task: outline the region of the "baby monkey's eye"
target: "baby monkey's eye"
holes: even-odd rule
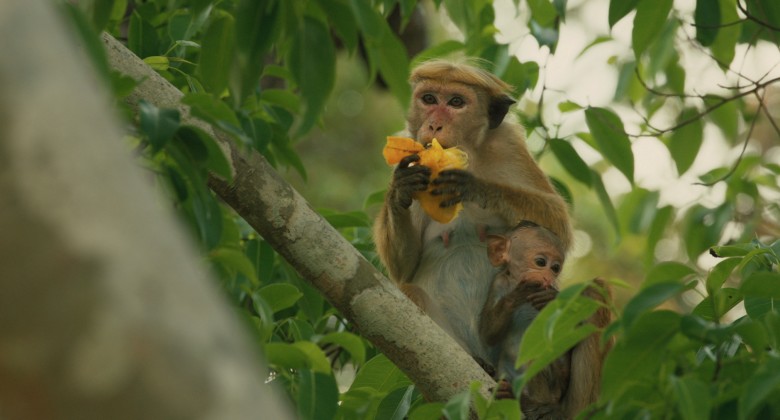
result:
[[[556,274],[560,273],[560,272],[562,268],[561,264],[557,263],[553,263],[551,266],[551,270]]]
[[[534,261],[537,266],[540,267],[545,267],[547,263],[547,261],[545,258],[541,257],[536,257]]]

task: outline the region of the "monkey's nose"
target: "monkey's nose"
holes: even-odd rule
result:
[[[434,127],[433,125],[429,125],[429,129],[431,132],[436,133],[442,130],[443,126],[438,125]]]

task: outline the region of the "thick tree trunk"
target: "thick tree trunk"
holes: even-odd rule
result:
[[[116,120],[106,111],[112,107],[107,97],[98,94],[102,85],[85,66],[65,27],[53,13],[54,1],[2,0],[0,4],[0,177],[0,417],[11,419],[174,419],[291,418],[280,394],[263,382],[267,373],[239,323],[211,279],[170,210],[159,206],[160,199],[129,155]]]
[[[257,153],[240,151],[225,137],[208,129],[228,152],[233,165],[234,180],[229,184],[212,176],[209,183],[212,189],[243,218],[359,329],[360,334],[372,342],[415,382],[422,392],[434,400],[445,400],[466,389],[471,382],[477,380],[483,382],[483,395],[489,395],[488,388],[496,384],[466,352],[428,318],[331,226]],[[103,34],[112,68],[142,81],[128,100],[131,106],[143,99],[159,107],[177,108],[185,115],[189,115],[188,109],[180,104],[181,93],[111,36]],[[204,124],[186,116],[183,124]]]

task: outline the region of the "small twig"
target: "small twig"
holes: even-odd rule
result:
[[[738,0],[736,3],[740,11],[745,15],[747,19],[751,20],[764,27],[776,32],[780,32],[780,28],[774,26],[769,23],[758,18],[754,16],[748,12],[746,7],[742,5],[742,3]]]

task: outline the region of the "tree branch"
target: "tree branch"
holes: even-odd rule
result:
[[[361,335],[369,340],[409,376],[423,393],[431,400],[445,400],[466,389],[473,380],[483,383],[482,392],[486,397],[495,383],[464,350],[411,302],[330,225],[279,175],[261,155],[253,151],[241,151],[223,135],[207,127],[206,132],[214,134],[231,159],[235,176],[231,184],[212,176],[208,184],[224,201],[234,209],[306,279],[315,287],[346,317],[357,326]],[[159,107],[177,108],[182,112],[184,124],[204,124],[189,116],[188,109],[179,102],[183,94],[155,72],[111,36],[104,34],[103,39],[107,47],[110,63],[113,68],[140,81],[134,93],[128,97],[129,105],[134,106],[143,99]]]

